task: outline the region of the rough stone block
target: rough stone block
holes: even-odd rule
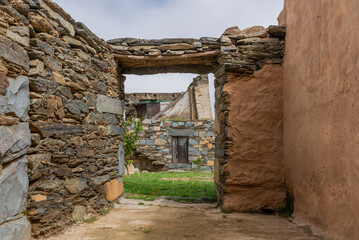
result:
[[[125,166],[124,155],[123,143],[121,142],[119,145],[118,152],[119,168],[119,175],[122,176],[124,175]]]
[[[85,207],[81,205],[77,205],[77,207],[76,205],[72,214],[72,216],[73,220],[83,220],[85,217],[86,211],[86,207]]]
[[[29,127],[28,123],[19,123],[18,125],[8,126],[0,126],[0,162],[6,163],[20,157],[20,156],[25,155],[27,151],[31,144],[31,140]]]
[[[193,136],[195,131],[191,129],[171,129],[167,131],[167,134],[170,136],[178,136],[180,137]]]
[[[9,78],[9,86],[6,91],[6,96],[0,96],[0,115],[7,113],[13,113],[24,121],[26,121],[28,116],[28,110],[30,105],[29,94],[29,81],[27,77],[24,76],[20,76],[15,79]]]
[[[105,127],[105,135],[108,136],[114,136],[123,135],[124,131],[123,133],[123,128],[116,126],[112,125]]]
[[[77,179],[66,179],[64,185],[65,187],[70,193],[75,194],[79,193],[85,189],[88,188],[87,181],[85,179],[79,178],[75,178]]]
[[[117,198],[123,194],[124,190],[123,186],[123,182],[120,183],[119,180],[115,179],[105,184],[105,196],[108,201],[113,201],[117,199]]]
[[[11,163],[1,171],[0,178],[0,223],[11,220],[15,216],[23,212],[26,208],[27,196],[29,183],[27,173],[27,159],[28,158],[24,157],[20,159]]]
[[[96,107],[98,112],[102,112],[116,114],[122,115],[124,110],[125,104],[123,101],[105,96],[106,95],[98,95]]]
[[[167,145],[168,142],[166,140],[162,139],[155,139],[155,145]]]
[[[29,222],[26,217],[22,217],[22,218],[12,221],[8,222],[4,224],[0,225],[0,239],[3,240],[30,240],[31,238],[31,226]]]
[[[0,36],[0,57],[11,63],[18,65],[22,67],[27,71],[29,70],[29,58],[27,53],[23,47],[9,39],[2,36]]]

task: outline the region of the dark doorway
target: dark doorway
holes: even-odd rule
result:
[[[173,138],[172,136],[172,148],[173,152],[172,161],[174,163],[189,163],[188,160],[188,137],[178,137],[174,136]]]
[[[143,119],[149,119],[156,115],[156,114],[160,112],[160,103],[158,102],[146,102],[148,103],[144,103],[136,105],[137,117]]]

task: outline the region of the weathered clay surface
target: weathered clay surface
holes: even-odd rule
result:
[[[296,219],[316,227],[318,231],[323,231],[329,239],[353,240],[359,238],[359,193],[358,189],[359,175],[359,165],[358,161],[359,139],[358,129],[359,123],[359,104],[358,100],[359,92],[358,78],[359,74],[359,33],[354,23],[359,23],[359,2],[355,0],[327,1],[318,1],[286,0],[285,8],[280,18],[280,23],[287,24],[286,54],[284,69],[284,160],[287,179],[295,199],[295,215]]]
[[[262,208],[276,210],[279,205],[283,203],[286,196],[284,181],[282,159],[282,128],[283,124],[282,103],[282,79],[283,73],[281,65],[269,65],[249,76],[229,75],[228,82],[223,89],[228,95],[229,101],[231,102],[228,115],[228,132],[229,144],[227,152],[229,159],[227,160],[226,171],[228,175],[224,189],[226,193],[224,197],[223,208],[229,210],[252,211],[256,211]]]

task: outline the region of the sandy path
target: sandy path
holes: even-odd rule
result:
[[[50,240],[179,240],[183,239],[190,240],[317,240],[320,239],[309,235],[305,230],[290,222],[285,218],[274,216],[251,214],[241,214],[237,213],[227,214],[222,213],[212,204],[182,204],[162,199],[151,202],[143,202],[147,205],[138,205],[139,200],[130,200],[122,199],[121,204],[116,206],[108,215],[99,217],[94,223],[89,223],[79,224],[67,230],[64,234],[47,239]]]

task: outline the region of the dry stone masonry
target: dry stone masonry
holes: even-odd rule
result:
[[[122,137],[122,119],[124,108],[123,80],[117,71],[117,65],[110,48],[105,42],[97,37],[82,24],[76,22],[56,4],[49,0],[39,1],[11,1],[1,0],[0,5],[0,183],[0,239],[24,239],[29,236],[30,228],[29,219],[32,224],[33,236],[48,235],[61,229],[75,219],[80,220],[88,214],[98,211],[107,206],[123,192],[119,169],[119,148]]]
[[[203,163],[202,170],[210,171],[214,170],[214,120],[194,121],[180,121],[170,120],[166,121],[156,120],[144,120],[143,123],[144,129],[139,140],[138,141],[136,150],[138,159],[143,159],[141,160],[135,161],[135,165],[142,170],[156,170],[181,169],[192,169],[192,167],[197,167],[192,165],[192,161],[201,156]],[[173,137],[183,137],[188,138],[188,163],[173,163]]]

